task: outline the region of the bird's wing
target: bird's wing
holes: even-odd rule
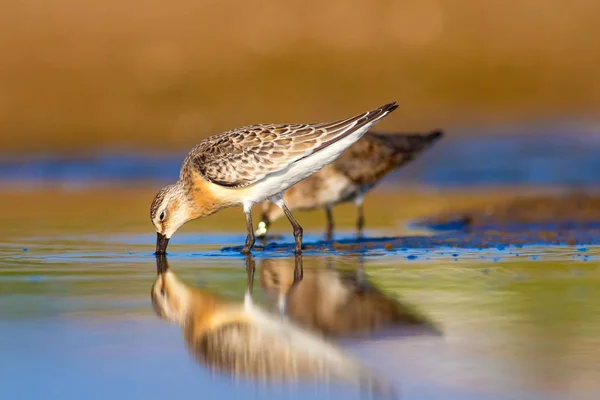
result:
[[[371,122],[381,119],[398,106],[394,102],[356,116],[334,122],[314,124],[265,124],[242,127],[207,138],[191,150],[182,167],[182,177],[192,169],[198,172],[206,180],[219,185],[229,187],[243,187],[251,185],[270,175],[286,168],[291,164],[320,150],[334,143]]]

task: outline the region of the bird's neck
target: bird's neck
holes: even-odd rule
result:
[[[196,179],[185,181],[180,183],[184,191],[190,218],[194,219],[211,215],[222,209],[236,204],[228,201],[227,196],[223,196],[217,185],[212,184],[197,176]]]

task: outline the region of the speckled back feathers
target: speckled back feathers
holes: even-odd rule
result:
[[[184,161],[180,175],[180,182],[191,182],[193,170],[197,172],[206,180],[225,187],[236,188],[249,186],[263,179],[268,175],[279,171],[299,160],[332,144],[370,122],[382,118],[397,107],[395,102],[350,118],[333,122],[313,124],[266,124],[254,125],[238,128],[207,138],[192,149]]]

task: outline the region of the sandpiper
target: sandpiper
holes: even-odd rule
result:
[[[183,163],[178,181],[160,190],[151,204],[150,216],[157,232],[156,255],[165,254],[169,240],[179,227],[188,221],[213,214],[224,208],[241,205],[246,216],[247,236],[242,252],[248,255],[255,242],[251,211],[253,205],[267,199],[281,208],[293,227],[296,254],[301,252],[302,238],[302,229],[285,204],[283,193],[286,189],[331,163],[350,146],[359,139],[374,125],[398,107],[394,102],[356,116],[333,122],[309,124],[264,124],[242,127],[207,138],[191,149]]]
[[[321,336],[302,328],[280,315],[267,312],[256,306],[232,302],[208,291],[191,287],[183,282],[169,269],[165,256],[157,256],[157,277],[151,289],[151,300],[155,313],[162,319],[180,325],[188,351],[197,361],[212,370],[226,373],[235,378],[243,377],[268,382],[295,382],[307,379],[316,381],[337,382],[360,386],[372,393],[388,398],[396,398],[395,388],[375,372]]]
[[[409,134],[405,133],[385,134],[369,131],[333,162],[319,171],[288,189],[284,194],[283,199],[289,210],[313,210],[319,208],[325,209],[327,220],[326,239],[332,240],[334,226],[332,209],[335,204],[353,201],[357,208],[357,236],[361,237],[365,221],[363,207],[364,197],[385,175],[409,162],[443,136],[442,130],[435,130],[425,134]],[[261,219],[256,230],[256,236],[260,238],[265,237],[270,226],[274,221],[281,217],[282,213],[272,202],[265,201],[262,205]]]

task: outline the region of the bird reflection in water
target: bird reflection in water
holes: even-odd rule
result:
[[[301,281],[294,278],[294,267],[288,258],[262,259],[260,271],[260,283],[263,288],[277,304],[278,308],[289,318],[303,327],[330,337],[368,337],[372,338],[397,337],[412,335],[441,335],[440,331],[433,322],[418,312],[414,307],[387,296],[376,288],[365,276],[361,265],[353,272],[336,270],[332,267],[330,257],[326,260],[328,264],[326,268],[318,268],[305,270]]]
[[[244,303],[230,302],[209,291],[189,286],[180,280],[168,266],[165,256],[157,256],[157,277],[152,287],[151,294],[153,308],[160,318],[177,324],[181,327],[187,348],[197,361],[211,370],[228,374],[236,378],[245,378],[265,382],[296,382],[306,380],[329,383],[340,383],[357,387],[364,393],[387,399],[397,398],[394,388],[369,368],[324,338],[300,327],[280,314],[267,312],[252,303],[251,294],[254,270],[254,260],[251,255],[246,257],[246,265],[248,272],[248,284]],[[292,281],[301,279],[301,255],[296,260],[296,267],[291,271]]]

